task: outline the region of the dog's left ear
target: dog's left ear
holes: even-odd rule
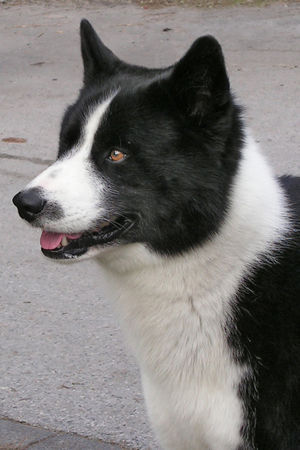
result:
[[[114,73],[121,62],[103,43],[88,20],[82,19],[80,26],[81,48],[84,70],[84,84],[87,84],[97,82],[103,78],[103,76],[108,76]]]
[[[224,59],[221,47],[215,38],[211,36],[203,36],[195,41],[183,58],[176,63],[168,80],[168,88],[182,113],[192,118],[196,123],[200,124],[205,117],[221,108],[225,107],[230,98],[230,87],[228,77],[226,71]]]

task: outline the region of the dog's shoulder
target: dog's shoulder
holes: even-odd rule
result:
[[[287,209],[286,213],[289,221],[289,228],[282,237],[282,241],[275,244],[271,258],[259,264],[254,272],[255,274],[250,284],[255,286],[254,290],[262,292],[264,298],[272,297],[273,301],[278,301],[279,303],[288,302],[292,302],[299,311],[298,304],[300,296],[300,177],[287,175],[277,178],[284,192]]]
[[[247,310],[255,311],[254,317],[263,319],[263,323],[267,326],[266,320],[269,320],[277,335],[280,335],[282,327],[277,327],[275,322],[288,324],[296,321],[297,313],[299,318],[300,278],[300,177],[296,177],[288,175],[283,175],[278,180],[284,192],[287,205],[287,211],[289,222],[289,229],[284,233],[280,242],[274,243],[272,252],[266,258],[262,257],[247,280],[243,280],[246,288],[241,290],[241,299],[247,306]],[[300,334],[299,327],[297,332]]]
[[[259,448],[267,448],[268,444],[265,429],[269,431],[279,448],[296,449],[295,443],[300,433],[299,424],[296,423],[296,411],[299,406],[300,398],[299,391],[300,349],[300,310],[299,306],[300,290],[300,177],[284,176],[279,178],[279,182],[285,193],[290,225],[289,230],[273,250],[272,256],[260,260],[249,278],[245,280],[239,294],[235,320],[236,330],[232,334],[232,344],[236,350],[240,345],[238,358],[240,362],[248,363],[252,369],[255,390],[247,392],[242,388],[242,395],[249,411],[253,409],[257,411],[256,441]],[[278,390],[278,385],[285,386],[280,395],[274,395]],[[260,400],[258,404],[254,401],[257,394]]]

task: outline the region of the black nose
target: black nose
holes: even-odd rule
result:
[[[36,217],[43,209],[47,201],[42,197],[40,190],[36,188],[32,188],[24,191],[22,191],[15,195],[12,201],[17,208],[20,216],[29,222],[32,222]]]

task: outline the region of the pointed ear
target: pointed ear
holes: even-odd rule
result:
[[[84,85],[101,79],[105,75],[109,76],[115,71],[120,61],[102,42],[90,23],[85,19],[83,19],[80,24],[81,48],[84,70]]]
[[[176,63],[169,79],[173,98],[177,101],[179,108],[187,115],[193,118],[199,124],[208,113],[214,112],[226,105],[230,99],[230,86],[226,71],[223,54],[220,46],[216,39],[211,36],[205,36],[196,40],[183,58]]]

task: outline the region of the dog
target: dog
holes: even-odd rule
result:
[[[289,176],[275,178],[244,122],[242,111],[232,95],[221,47],[213,36],[203,36],[196,40],[184,56],[171,67],[152,69],[125,63],[104,45],[88,21],[84,19],[81,23],[81,49],[84,69],[83,86],[75,103],[67,108],[62,121],[57,160],[12,199],[21,217],[33,226],[42,228],[41,250],[47,257],[67,261],[95,257],[105,275],[109,296],[114,302],[121,325],[139,364],[149,418],[162,448],[172,450],[295,450],[300,448],[299,391],[300,343],[299,310],[300,288],[299,274],[300,262],[299,242],[300,178]]]

